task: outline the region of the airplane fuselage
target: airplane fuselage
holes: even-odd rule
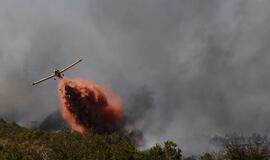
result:
[[[62,79],[63,78],[63,74],[57,69],[54,70],[54,75],[59,78]]]

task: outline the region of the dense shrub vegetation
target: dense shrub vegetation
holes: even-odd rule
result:
[[[131,144],[127,138],[116,134],[107,135],[89,134],[82,135],[66,129],[56,132],[46,132],[24,128],[19,126],[16,124],[11,124],[7,123],[3,120],[0,120],[0,160],[191,160],[195,159],[202,160],[268,160],[270,155],[269,147],[262,142],[249,145],[237,145],[239,144],[229,142],[225,144],[224,149],[217,153],[206,153],[202,156],[190,157],[183,157],[181,151],[175,143],[168,141],[161,145],[159,144],[149,149],[142,151],[137,150],[135,146]]]

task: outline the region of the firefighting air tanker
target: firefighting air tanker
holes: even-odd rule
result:
[[[64,72],[69,69],[76,65],[77,64],[83,60],[81,59],[80,59],[76,61],[71,64],[65,68],[61,70],[57,69],[54,69],[53,74],[50,75],[37,81],[32,84],[33,85],[35,85],[43,82],[52,78],[54,78],[55,81],[57,76],[59,79],[62,79],[64,75],[63,72]]]

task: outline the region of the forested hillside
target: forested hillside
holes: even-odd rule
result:
[[[130,141],[127,137],[115,134],[103,135],[87,133],[82,135],[82,134],[65,129],[55,132],[48,132],[37,130],[29,129],[21,127],[14,123],[10,124],[1,119],[0,122],[0,159],[3,160],[128,160],[126,159],[135,160],[191,160],[195,159],[204,160],[268,160],[270,153],[268,146],[263,142],[247,145],[240,145],[233,143],[227,143],[224,147],[224,149],[217,153],[206,153],[200,156],[196,156],[184,157],[175,143],[168,141],[161,145],[158,144],[153,147],[143,151],[139,151]]]

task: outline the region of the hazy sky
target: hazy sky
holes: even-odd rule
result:
[[[83,58],[84,62],[65,74],[69,77],[81,77],[88,78],[110,87],[116,93],[123,97],[127,116],[131,117],[139,128],[144,130],[149,142],[158,142],[168,139],[174,140],[185,150],[196,152],[204,150],[206,145],[206,139],[214,135],[233,132],[246,133],[258,132],[269,133],[270,111],[269,103],[270,91],[270,58],[269,49],[270,31],[269,27],[270,13],[270,1],[266,0],[155,0],[58,0],[0,0],[0,114],[6,118],[27,126],[31,121],[36,120],[40,121],[46,116],[59,108],[56,86],[58,81],[49,81],[32,88],[31,83],[41,77],[51,73],[52,69],[65,66],[79,58]]]

